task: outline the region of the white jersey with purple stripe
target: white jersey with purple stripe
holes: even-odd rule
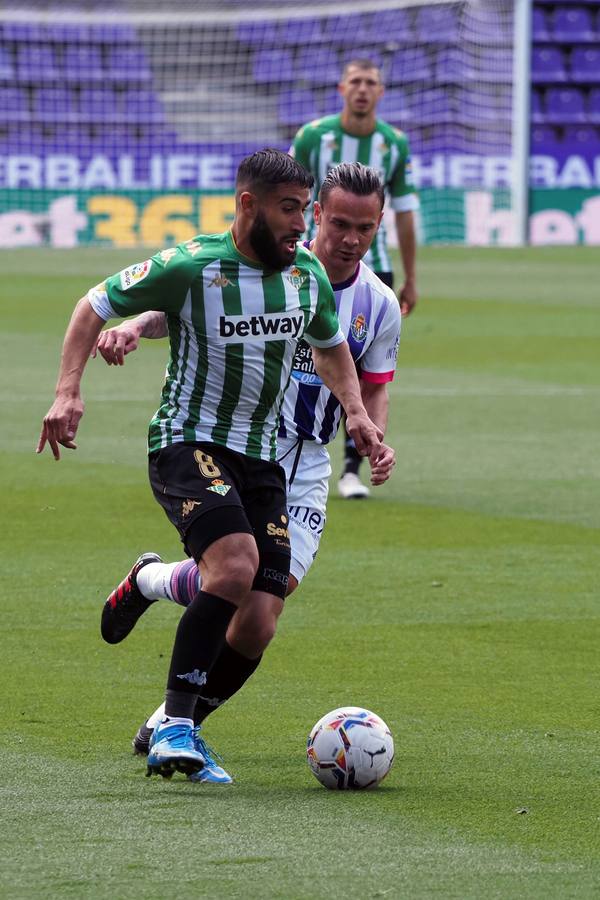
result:
[[[360,377],[368,382],[384,383],[392,380],[395,372],[401,327],[401,315],[398,301],[394,293],[361,261],[352,279],[340,284],[332,284],[341,330],[347,340]],[[285,393],[280,419],[279,437],[295,437],[323,444],[330,442],[336,436],[342,413],[341,406],[316,373],[313,363],[311,347],[302,339],[298,345],[292,365],[290,381]]]

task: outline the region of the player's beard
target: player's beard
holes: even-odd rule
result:
[[[267,221],[266,217],[263,212],[259,211],[256,216],[249,234],[249,241],[254,251],[262,263],[268,268],[277,271],[282,271],[294,262],[296,255],[296,250],[292,254],[284,253]]]

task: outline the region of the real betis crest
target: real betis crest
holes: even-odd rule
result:
[[[221,496],[225,496],[229,491],[231,489],[231,485],[225,484],[222,480],[218,479],[214,479],[211,483],[211,485],[207,487],[207,490],[217,493]]]
[[[299,290],[307,279],[307,275],[302,273],[302,271],[295,265],[286,276],[289,283],[297,290]]]
[[[365,340],[368,331],[365,316],[361,313],[360,313],[354,317],[351,322],[351,331],[352,335],[356,341],[361,342]]]

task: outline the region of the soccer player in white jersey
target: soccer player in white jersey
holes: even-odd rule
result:
[[[401,327],[400,309],[393,293],[360,261],[381,220],[383,188],[376,172],[359,164],[343,164],[330,171],[323,184],[314,212],[319,227],[311,249],[323,263],[333,287],[339,321],[360,372],[363,401],[372,420],[384,431],[387,423],[387,385],[394,375]],[[298,346],[280,417],[277,456],[287,475],[291,558],[288,596],[305,576],[316,555],[325,523],[330,462],[326,445],[336,436],[342,408],[316,372],[310,348],[303,340]],[[141,614],[156,600],[165,598],[186,606],[198,590],[198,572],[192,560],[165,565],[156,554],[143,554],[122,584],[111,593],[103,609],[102,632],[110,642],[118,642],[128,634]],[[97,348],[109,364],[123,364],[125,354],[137,348],[140,337],[161,337],[166,334],[165,319],[161,313],[148,313],[102,333]],[[211,671],[196,706],[195,719],[198,724],[242,686],[243,680],[227,669],[226,658]],[[372,484],[381,484],[388,478],[395,460],[391,448],[372,467]],[[161,707],[139,730],[133,742],[137,752],[147,752],[151,730],[162,715]],[[231,780],[220,766],[206,766],[193,780],[225,783]]]
[[[366,415],[352,357],[338,325],[333,293],[323,267],[310,251],[297,247],[313,178],[285,153],[268,149],[250,155],[239,166],[236,182],[236,212],[231,230],[221,235],[201,235],[108,278],[78,302],[65,337],[55,401],[44,419],[37,452],[48,443],[58,460],[61,445],[72,449],[83,408],[80,386],[84,369],[106,319],[156,309],[167,315],[171,354],[160,407],[149,425],[149,473],[153,491],[201,572],[203,584],[179,620],[166,688],[164,716],[153,732],[148,755],[148,771],[170,777],[175,770],[191,775],[206,767],[208,753],[194,726],[195,706],[216,662],[226,655],[228,670],[245,669],[261,654],[273,636],[287,586],[290,559],[285,474],[276,461],[276,436],[280,407],[300,338],[305,337],[314,347],[315,368],[343,403],[357,441],[375,465],[382,454],[381,433]]]
[[[359,162],[373,167],[379,172],[394,212],[397,237],[404,273],[404,282],[399,292],[402,315],[408,315],[417,301],[416,276],[416,246],[414,213],[419,204],[412,181],[409,144],[406,134],[377,116],[377,105],[385,92],[380,69],[370,59],[358,58],[348,62],[343,71],[338,88],[343,100],[342,112],[306,123],[296,134],[290,151],[315,177],[314,197],[318,195],[321,185],[329,170],[341,162]],[[344,457],[344,469],[338,485],[339,496],[347,499],[368,497],[369,489],[359,478],[361,457],[347,435]],[[383,225],[378,231],[364,260],[386,284],[393,288],[393,273],[388,251],[386,234]],[[314,234],[314,220],[308,215],[309,237]]]

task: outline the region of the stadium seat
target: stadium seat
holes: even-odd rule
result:
[[[348,43],[355,43],[357,35],[361,35],[368,26],[369,19],[365,16],[349,14],[332,16],[325,19],[323,26],[323,38],[329,43],[335,45],[344,45]]]
[[[546,113],[545,117],[547,122],[553,122],[558,124],[567,123],[585,122],[587,118],[583,93],[576,88],[566,87],[564,88],[550,88],[546,94]]]
[[[556,129],[549,125],[536,125],[532,127],[530,137],[530,152],[533,154],[554,154],[559,148],[559,141]]]
[[[458,31],[458,18],[455,9],[451,6],[441,5],[443,6],[421,7],[417,10],[415,22],[418,39],[424,42],[443,42],[456,39]]]
[[[135,30],[132,25],[124,24],[103,24],[99,25],[90,25],[89,39],[91,42],[109,45],[127,44],[132,45],[139,44]]]
[[[33,102],[33,119],[38,122],[58,123],[75,122],[78,117],[73,93],[69,88],[62,87],[39,87],[34,91]]]
[[[588,104],[587,108],[588,112],[587,118],[590,123],[600,124],[600,88],[593,88],[590,92],[588,100]]]
[[[276,35],[275,46],[315,45],[322,40],[322,19],[316,18],[303,18],[301,19],[289,19],[280,23]]]
[[[340,73],[343,67],[356,58],[364,59],[368,59],[378,68],[383,68],[384,58],[382,53],[378,50],[371,47],[360,47],[350,51],[343,52],[341,56]]]
[[[405,91],[399,88],[389,88],[384,94],[378,106],[378,116],[394,125],[398,125],[402,123],[408,124],[410,120],[410,114],[408,109]]]
[[[576,81],[581,81],[587,83],[600,82],[600,48],[596,47],[574,47],[571,53],[570,66],[570,72],[571,80]]]
[[[343,101],[338,89],[332,89],[327,91],[326,91],[319,105],[322,115],[333,115],[341,112]]]
[[[35,83],[53,81],[59,81],[63,74],[57,65],[54,50],[50,45],[25,44],[19,46],[17,52],[17,79],[21,82],[28,82]]]
[[[285,125],[294,125],[298,127],[307,122],[319,118],[320,112],[315,96],[312,90],[308,89],[294,89],[290,91],[284,90],[280,96],[278,111],[278,118],[281,123]]]
[[[466,41],[485,46],[497,44],[511,45],[513,37],[512,4],[472,3],[467,3],[464,8],[460,31],[460,39]]]
[[[560,48],[551,46],[547,47],[534,47],[532,51],[531,64],[531,81],[538,83],[566,82],[567,75],[563,53]]]
[[[532,36],[534,41],[544,42],[549,40],[550,36],[550,32],[548,26],[548,21],[546,11],[539,7],[534,7],[532,13]]]
[[[35,42],[42,42],[46,40],[46,27],[42,24],[30,22],[5,22],[2,27],[2,37],[7,41],[21,42],[25,44]]]
[[[466,124],[476,123],[484,121],[499,123],[510,123],[512,115],[512,93],[510,88],[491,86],[477,86],[477,88],[464,88],[458,92],[457,98],[459,105],[459,120]]]
[[[82,24],[76,24],[57,23],[46,25],[46,38],[49,42],[64,44],[82,44],[90,41],[92,27]]]
[[[153,91],[132,89],[124,92],[118,104],[126,122],[137,123],[145,125],[156,125],[164,122],[164,110],[158,97]]]
[[[530,113],[531,123],[543,123],[545,120],[545,107],[543,101],[541,92],[534,89],[531,94]]]
[[[252,74],[254,82],[258,84],[280,83],[293,80],[293,57],[291,51],[286,49],[281,49],[277,50],[264,50],[256,52],[253,57]]]
[[[27,93],[24,89],[15,87],[0,87],[0,120],[8,122],[23,122],[28,121],[31,117]]]
[[[82,88],[79,99],[79,108],[78,117],[81,122],[102,125],[122,121],[123,117],[117,96],[112,88],[105,86],[101,88]]]
[[[0,45],[0,80],[10,82],[14,80],[15,72],[11,54],[8,48]]]
[[[288,70],[292,75],[294,81],[299,80],[315,85],[336,84],[339,80],[341,73],[341,65],[328,49],[322,48],[315,49],[309,48],[302,48],[299,52],[293,67]],[[283,77],[280,70],[278,81]]]
[[[399,10],[385,10],[371,14],[366,18],[363,32],[361,34],[361,40],[366,44],[381,44],[382,41],[388,44],[392,42],[413,44],[415,37],[410,15],[407,10],[397,9]]]
[[[407,123],[413,122],[419,125],[429,125],[455,120],[455,105],[448,92],[442,88],[434,88],[429,90],[406,95],[407,105],[405,116]]]
[[[432,81],[434,75],[432,62],[427,49],[418,47],[398,51],[394,54],[388,74],[387,80],[390,85],[396,84],[400,86],[412,81]]]
[[[569,153],[593,157],[597,155],[598,147],[600,144],[600,135],[597,129],[589,125],[583,125],[579,126],[566,126],[564,130],[564,144]]]
[[[66,45],[63,58],[65,80],[70,83],[102,82],[106,77],[103,66],[101,50],[99,46],[74,45]]]
[[[552,36],[554,40],[570,42],[583,41],[591,41],[597,39],[594,27],[591,10],[585,7],[558,7],[555,11],[553,19]]]
[[[107,79],[113,81],[119,81],[127,84],[149,82],[152,78],[152,74],[145,51],[135,47],[116,47],[110,49],[107,55],[106,66]]]
[[[259,46],[263,48],[279,46],[279,28],[276,22],[255,21],[241,22],[237,28],[237,40],[242,44],[252,47]]]

